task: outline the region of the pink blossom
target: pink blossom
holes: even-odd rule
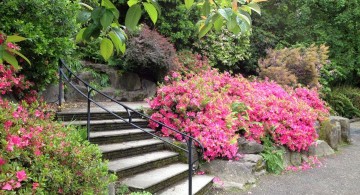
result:
[[[22,171],[18,171],[16,174],[16,176],[19,182],[20,182],[27,179],[27,176],[25,170],[20,170]]]
[[[13,189],[11,185],[8,183],[6,183],[2,188],[2,190],[8,190],[9,191]]]
[[[35,190],[39,187],[39,183],[35,182],[32,184],[32,189]]]
[[[6,161],[2,158],[0,158],[0,166],[4,165],[5,163],[6,165]]]

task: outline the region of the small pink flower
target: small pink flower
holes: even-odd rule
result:
[[[13,189],[11,185],[8,183],[6,183],[2,188],[2,190],[8,190],[9,191]]]
[[[39,183],[35,182],[32,184],[32,189],[35,190],[39,187]]]
[[[25,170],[21,170],[23,171],[18,171],[16,174],[16,176],[19,182],[23,181],[27,179],[27,176]]]
[[[6,162],[3,158],[0,158],[0,166],[4,165]]]

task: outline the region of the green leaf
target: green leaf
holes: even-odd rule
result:
[[[90,40],[90,39],[96,30],[97,30],[98,26],[96,24],[92,24],[88,26],[84,31],[82,35],[83,40],[87,40],[86,41]]]
[[[26,38],[16,35],[10,35],[12,36],[7,36],[6,42],[13,42],[11,43],[20,42],[26,40]]]
[[[210,13],[210,8],[211,10],[209,0],[205,0],[205,1],[202,8],[202,15],[204,16],[208,16]]]
[[[251,23],[251,18],[248,14],[244,14],[246,13],[240,10],[239,12],[236,12],[236,15],[250,27]]]
[[[19,52],[15,50],[11,49],[13,50],[9,50],[12,52],[16,54],[26,61],[30,66],[31,64],[31,63],[29,59]]]
[[[116,7],[110,0],[102,0],[101,5],[102,6],[103,6],[109,9],[113,8],[117,8]]]
[[[124,45],[124,41],[123,43],[122,40],[118,37],[114,31],[110,31],[109,34],[109,36],[114,45],[117,52],[117,54],[124,53],[121,49],[121,46]]]
[[[221,17],[219,17],[214,21],[213,26],[214,24],[214,28],[216,31],[220,31],[223,25],[223,18]]]
[[[210,22],[209,24],[205,24],[200,27],[199,32],[199,38],[201,38],[207,34],[211,29],[212,28],[212,24]]]
[[[91,12],[87,11],[88,10],[84,10],[80,12],[79,12],[77,16],[76,21],[79,23],[84,23],[88,21],[91,17]]]
[[[125,22],[125,26],[131,31],[134,31],[140,19],[141,15],[141,6],[138,4],[135,5],[129,8],[126,14]]]
[[[151,3],[156,9],[158,13],[158,16],[162,15],[161,14],[161,9],[157,1],[156,0],[152,0],[150,1]]]
[[[3,54],[3,60],[4,60],[13,66],[14,66],[15,69],[18,70],[21,68],[18,64],[18,62],[14,56],[9,53],[10,52],[5,51]]]
[[[194,3],[194,0],[185,0],[185,7],[188,9],[190,9]]]
[[[76,38],[75,42],[78,43],[82,41],[83,40],[83,36],[84,32],[86,29],[87,28],[82,28],[78,33],[76,36]]]
[[[113,54],[114,46],[112,42],[110,42],[112,41],[106,38],[103,38],[100,45],[100,53],[104,59],[106,61],[110,60],[109,59]]]
[[[139,0],[129,0],[127,3],[129,7],[131,7],[139,2]]]
[[[145,9],[153,23],[155,24],[158,18],[158,14],[156,9],[155,6],[149,3],[145,3],[147,2],[143,3]]]
[[[249,2],[251,3],[247,4],[248,7],[250,7],[250,9],[254,11],[260,15],[261,15],[261,11],[260,7],[257,3],[253,2]]]
[[[103,28],[104,29],[105,29],[110,26],[110,25],[112,22],[114,18],[114,16],[112,12],[113,11],[107,10],[106,10],[102,17],[101,16],[100,22]]]
[[[112,29],[114,33],[115,32],[118,37],[121,41],[123,43],[127,42],[126,41],[126,33],[121,29],[117,27],[113,27]]]
[[[95,23],[100,21],[100,19],[106,10],[104,7],[98,7],[94,9],[91,15],[91,17],[94,21]]]
[[[226,8],[222,9],[219,9],[218,12],[224,19],[228,21],[232,19],[231,18],[233,14],[233,12],[231,8]]]

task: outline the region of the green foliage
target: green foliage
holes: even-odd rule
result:
[[[72,39],[78,29],[75,12],[76,14],[79,7],[77,1],[64,0],[60,1],[46,0],[5,0],[0,2],[0,30],[7,34],[13,34],[18,33],[19,35],[27,38],[27,40],[19,43],[22,49],[21,53],[28,57],[33,64],[30,66],[20,64],[23,68],[22,72],[40,88],[52,82],[57,78],[53,75],[56,75],[58,67],[58,58],[69,58],[73,57],[74,52],[74,43]]]
[[[269,136],[266,136],[262,139],[264,147],[264,151],[261,154],[264,159],[266,163],[267,171],[271,173],[280,174],[284,169],[284,162],[283,158],[284,150],[275,147]]]
[[[326,96],[326,100],[327,102],[331,107],[335,114],[349,118],[358,117],[360,117],[360,112],[359,108],[356,108],[352,102],[346,95],[341,92],[341,90],[335,90]]]
[[[174,44],[177,50],[190,49],[195,41],[196,39],[197,27],[194,22],[198,19],[198,13],[194,10],[187,10],[185,5],[179,3],[171,2],[159,2],[160,6],[165,7],[167,11],[162,13],[156,26],[157,31],[166,37],[168,37],[170,41]]]
[[[21,68],[18,63],[18,61],[14,55],[20,56],[23,60],[27,61],[29,65],[31,65],[30,61],[22,54],[19,52],[20,48],[15,44],[18,42],[20,42],[26,40],[26,38],[17,35],[13,35],[7,36],[4,34],[0,32],[0,64],[3,64],[4,60],[5,61],[10,64],[17,70]]]
[[[311,44],[315,43],[316,45],[325,44],[330,47],[329,58],[333,66],[339,74],[332,74],[332,78],[326,81],[330,85],[334,86],[340,83],[346,83],[352,85],[360,85],[360,62],[358,53],[360,49],[359,41],[360,42],[358,18],[360,17],[360,11],[358,8],[360,5],[360,0],[345,1],[309,0],[300,1],[294,0],[280,0],[275,2],[271,1],[262,4],[262,17],[253,17],[253,38],[252,49],[255,59],[265,56],[264,49],[280,46],[289,47],[298,43]],[[248,65],[251,66],[257,62],[253,62]]]
[[[238,35],[232,34],[228,29],[222,28],[220,32],[215,32],[211,31],[205,37],[194,44],[196,50],[200,53],[208,57],[210,64],[215,67],[219,68],[223,70],[236,70],[241,68],[239,63],[244,60],[250,58],[250,53],[248,52],[250,44],[249,33],[242,34]]]
[[[303,47],[303,46],[292,48],[286,48],[278,50],[273,50],[271,49],[267,51],[267,56],[264,58],[259,60],[260,76],[264,78],[266,77],[277,82],[282,85],[296,86],[294,85],[299,84],[311,87],[319,87],[320,72],[323,66],[325,66],[328,62],[328,47],[322,45],[318,46],[312,45],[309,47]]]
[[[164,77],[168,71],[177,69],[177,61],[176,52],[172,44],[164,37],[154,30],[150,30],[148,26],[144,25],[139,34],[131,36],[127,44],[128,48],[126,51],[124,58],[124,70],[131,71],[155,81],[161,81]]]
[[[327,101],[333,110],[338,114],[347,118],[360,117],[360,89],[355,87],[347,86],[337,86],[339,87],[334,87],[331,92],[327,97]]]
[[[108,184],[116,179],[116,175],[108,174],[107,164],[102,161],[100,149],[96,146],[83,139],[76,128],[69,126],[64,126],[59,122],[55,122],[45,106],[36,102],[29,104],[24,101],[18,104],[0,100],[0,121],[2,125],[0,127],[0,141],[1,145],[0,154],[0,164],[1,168],[0,177],[0,194],[55,194],[59,193],[66,194],[106,194],[108,189]]]

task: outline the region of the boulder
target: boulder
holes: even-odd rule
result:
[[[340,123],[341,129],[341,138],[343,142],[347,143],[351,143],[350,124],[350,120],[346,118],[338,116],[331,116],[330,119],[331,121],[335,121]]]
[[[341,127],[339,122],[337,121],[331,121],[332,125],[333,125],[329,132],[328,133],[326,137],[326,140],[330,147],[334,149],[335,150],[337,150],[339,145],[341,141]]]
[[[221,160],[217,159],[210,162],[204,164],[200,169],[204,171],[208,174],[214,175],[220,178],[220,179],[223,183],[222,187],[226,189],[232,189],[232,188],[244,190],[247,184],[252,184],[255,180],[255,176],[252,172],[252,168],[242,161],[235,161]]]
[[[70,85],[69,84],[67,88],[66,88],[64,96],[66,101],[69,102],[86,101],[86,97],[81,94]],[[87,88],[84,86],[79,85],[75,85],[80,91],[86,95],[87,93]]]
[[[309,147],[309,154],[310,156],[314,156],[314,155],[319,157],[326,156],[334,154],[334,150],[327,144],[328,143],[322,140],[317,140],[314,144]]]
[[[115,98],[116,91],[115,89],[111,87],[106,87],[108,88],[105,88],[99,91],[107,95],[112,98]],[[96,93],[92,96],[95,101],[109,101],[109,99],[108,99],[104,96],[98,93]]]
[[[291,151],[293,152],[290,152],[290,161],[293,166],[300,166],[302,162],[302,160],[301,153],[295,151]]]
[[[57,84],[52,84],[48,86],[47,86],[45,90],[41,94],[43,97],[45,102],[50,103],[58,102],[59,92],[59,85]],[[64,102],[64,92],[63,90],[62,97],[62,102]]]
[[[145,92],[147,95],[147,97],[151,97],[155,96],[157,90],[157,86],[156,83],[155,83],[151,81],[146,79],[142,79],[141,84],[142,82],[142,88]]]
[[[119,79],[119,83],[121,88],[126,90],[129,91],[133,91],[140,90],[142,86],[140,77],[137,74],[129,72],[126,72],[121,75]]]
[[[257,154],[261,153],[264,149],[263,145],[260,144],[254,141],[249,141],[242,137],[237,140],[238,142],[238,153],[243,154]]]

